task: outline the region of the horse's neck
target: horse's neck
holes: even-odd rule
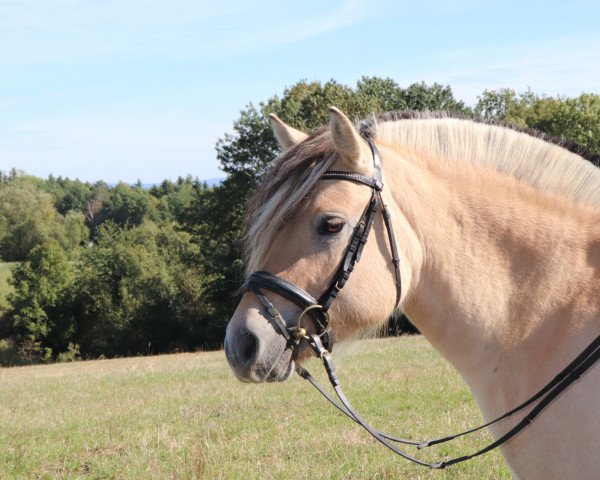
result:
[[[405,311],[436,349],[455,365],[478,397],[489,391],[491,386],[503,392],[496,405],[488,405],[488,414],[522,396],[526,378],[518,378],[524,364],[551,362],[551,372],[557,368],[554,364],[566,363],[588,337],[584,331],[598,314],[598,277],[600,269],[600,233],[594,222],[593,214],[545,196],[522,184],[493,172],[454,169],[421,161],[398,160],[387,177],[392,183],[397,207],[416,233],[423,252],[423,263],[419,277],[404,305]],[[572,342],[572,347],[557,348],[557,342]]]

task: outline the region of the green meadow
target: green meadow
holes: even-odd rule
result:
[[[247,385],[234,380],[222,351],[79,362],[0,369],[0,479],[363,479],[459,479],[510,478],[509,470],[497,451],[441,472],[412,465],[388,452],[358,427],[335,411],[307,382],[296,376],[285,384]],[[471,396],[455,371],[420,337],[403,337],[388,339],[358,341],[338,349],[334,354],[346,393],[364,417],[386,432],[417,439],[458,431],[482,420]],[[453,456],[472,451],[490,440],[485,434],[473,440],[460,441],[454,446],[439,446],[434,452],[419,452],[420,459]],[[308,365],[314,375],[325,381],[319,362],[312,360]]]

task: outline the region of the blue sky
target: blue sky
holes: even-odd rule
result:
[[[227,133],[245,105],[264,100],[302,79],[326,81],[331,78],[353,86],[362,75],[391,77],[403,87],[418,81],[448,83],[457,97],[472,105],[483,90],[510,87],[522,92],[529,86],[537,93],[577,96],[582,92],[600,93],[600,4],[598,0],[525,1],[424,0],[416,1],[369,0],[297,1],[267,0],[210,2],[197,0],[0,0],[0,171],[15,167],[45,178],[49,173],[92,181],[153,182],[188,174],[202,178],[221,177],[214,150],[215,140]]]

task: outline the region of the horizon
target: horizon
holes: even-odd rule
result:
[[[568,2],[479,2],[463,0],[449,4],[436,0],[428,0],[417,5],[388,1],[339,0],[325,4],[312,0],[294,5],[265,0],[250,5],[238,0],[230,0],[209,6],[190,0],[143,3],[108,0],[100,4],[74,0],[8,0],[0,6],[0,170],[20,169],[46,179],[49,174],[88,181],[157,183],[178,177],[223,178],[215,152],[216,141],[232,131],[232,124],[249,102],[257,105],[303,79],[325,82],[331,79],[353,87],[362,76],[390,77],[404,88],[415,82],[438,83],[451,86],[455,97],[472,107],[485,89],[511,88],[520,93],[530,88],[535,94],[577,96],[583,92],[600,94],[600,3],[587,0]]]
[[[159,186],[165,181],[169,181],[176,184],[179,179],[184,179],[191,178],[191,181],[205,183],[210,187],[216,186],[228,177],[224,176],[211,178],[200,178],[196,176],[186,175],[181,175],[174,179],[172,178],[167,178],[154,182],[142,182],[141,179],[137,179],[133,182],[129,182],[120,180],[116,181],[107,181],[100,179],[93,181],[84,180],[67,176],[59,175],[55,175],[51,173],[44,177],[37,176],[25,171],[11,167],[9,170],[0,170],[0,177],[3,175],[9,176],[14,172],[17,176],[32,177],[44,180],[50,180],[50,178],[74,181],[78,181],[84,183],[94,184],[102,182],[112,188],[120,184],[125,184],[129,186],[137,186],[139,183],[142,189],[149,189],[155,186]]]

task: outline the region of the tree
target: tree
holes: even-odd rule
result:
[[[220,344],[224,336],[226,324],[238,300],[236,293],[243,277],[243,270],[241,238],[243,234],[244,216],[248,194],[255,185],[256,179],[245,171],[232,173],[221,185],[212,188],[203,187],[198,190],[194,201],[190,207],[185,227],[199,247],[199,260],[206,275],[205,299],[212,307],[213,315],[210,338]]]
[[[550,98],[542,97],[529,109],[522,113],[528,126],[542,131],[551,135],[571,140],[595,152],[600,154],[600,95],[588,94],[583,94],[575,98]]]
[[[81,348],[81,355],[88,357],[157,353],[198,348],[210,337],[210,327],[205,320],[212,313],[203,298],[205,275],[197,263],[198,251],[187,233],[178,231],[170,225],[158,226],[150,221],[131,228],[121,227],[112,222],[107,222],[99,228],[95,245],[82,255],[77,280],[75,310],[78,321],[76,339]]]
[[[56,228],[58,215],[53,205],[52,197],[48,194],[40,191],[31,183],[27,181],[14,181],[0,186],[0,257],[5,261],[23,261],[34,247],[43,243],[50,238],[56,237],[57,233]]]
[[[513,89],[504,88],[495,91],[485,90],[479,98],[475,108],[475,113],[484,118],[494,120],[508,121],[512,114],[519,109],[519,98]],[[522,96],[521,101],[529,102],[531,95]]]
[[[105,212],[103,209],[105,202],[107,202],[110,196],[110,187],[104,182],[100,181],[95,183],[93,186],[93,190],[91,195],[86,202],[83,211],[87,225],[90,229],[90,234],[91,238],[94,238],[98,227],[105,221]]]
[[[501,120],[523,127],[535,129],[550,135],[570,140],[587,148],[596,153],[600,154],[600,95],[584,93],[575,98],[539,96],[529,90],[520,94],[510,89],[501,89],[496,91],[484,91],[480,97],[475,109],[476,113],[486,118]]]
[[[39,182],[39,188],[51,194],[54,199],[54,206],[60,214],[65,215],[70,211],[74,211],[83,212],[88,201],[92,198],[94,191],[94,187],[88,183],[61,177],[55,178],[51,174],[47,180]]]
[[[198,180],[189,176],[185,178],[179,177],[175,183],[165,179],[160,185],[153,186],[148,192],[159,201],[157,207],[163,221],[169,222],[173,221],[182,222],[190,206],[194,199],[195,194],[194,192],[200,185]]]
[[[158,203],[155,198],[151,196],[149,192],[138,187],[131,187],[124,183],[120,183],[114,188],[113,188],[102,206],[101,214],[104,221],[110,220],[118,225],[131,227],[140,225],[146,220],[157,221],[159,217],[156,207]]]
[[[11,338],[17,348],[21,360],[28,362],[51,359],[68,349],[75,330],[75,320],[71,313],[71,295],[74,279],[74,270],[62,248],[52,239],[32,248],[27,259],[14,268],[11,283],[15,291],[8,298],[10,307],[3,319],[0,331],[3,337]]]
[[[58,215],[55,228],[57,233],[56,239],[68,256],[72,258],[76,257],[79,253],[79,247],[87,243],[89,239],[90,232],[85,223],[85,218],[82,212],[72,210],[68,210],[65,215]]]
[[[21,177],[17,179],[0,185],[0,257],[6,261],[23,261],[32,249],[50,239],[55,239],[65,250],[75,255],[78,246],[87,241],[90,232],[85,225],[83,214],[71,210],[64,216],[60,215],[54,207],[52,196],[36,187],[38,181],[29,177]]]

